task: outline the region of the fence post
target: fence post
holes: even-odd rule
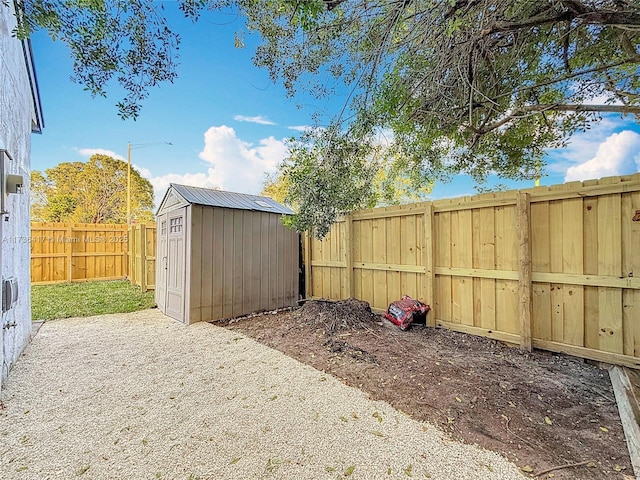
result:
[[[127,276],[129,281],[132,285],[136,285],[135,264],[136,238],[136,225],[128,225],[128,241],[127,264]]]
[[[352,224],[353,220],[351,214],[349,213],[345,215],[345,232],[344,237],[345,265],[346,269],[345,278],[345,294],[346,298],[353,298],[353,245]]]
[[[520,348],[527,351],[532,351],[531,319],[532,313],[532,276],[531,253],[531,246],[530,197],[530,193],[518,192],[517,197],[517,227],[519,247],[518,261],[519,279],[519,312],[521,328],[521,335]]]
[[[140,285],[142,293],[147,291],[146,285],[146,274],[147,270],[146,265],[146,231],[147,227],[145,223],[140,226],[140,246],[139,250],[140,260]]]
[[[434,250],[435,246],[434,237],[434,218],[433,203],[429,202],[426,206],[424,216],[424,230],[423,259],[423,264],[425,268],[425,276],[423,285],[424,293],[424,300],[432,307],[432,311],[427,314],[427,325],[435,328],[435,313],[433,309],[435,303],[435,259]]]
[[[72,282],[73,278],[73,245],[72,240],[73,230],[71,224],[66,224],[65,237],[65,243],[66,265],[67,269],[66,282]]]
[[[311,251],[311,233],[308,229],[304,235],[304,252],[305,274],[305,298],[311,298],[313,295],[312,283],[311,260],[312,256]]]

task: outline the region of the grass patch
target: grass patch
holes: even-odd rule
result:
[[[32,313],[32,320],[49,320],[73,317],[82,317],[113,313],[124,313],[147,309],[155,306],[154,291],[143,293],[139,287],[132,286],[128,281],[119,280],[117,281],[100,281],[77,283],[66,283],[50,285],[39,285],[31,287]]]

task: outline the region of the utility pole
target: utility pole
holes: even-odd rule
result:
[[[131,223],[131,153],[130,155],[131,149],[131,144],[132,143],[128,142],[127,147],[127,160],[128,164],[127,177],[127,224],[130,225]]]
[[[132,148],[135,149],[144,148],[157,145],[162,145],[162,144],[171,146],[174,145],[170,142],[159,142],[143,144],[132,144],[128,141],[127,148],[127,213],[127,224],[131,226],[131,152]]]

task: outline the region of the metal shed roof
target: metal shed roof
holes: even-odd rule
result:
[[[295,214],[292,210],[280,204],[271,198],[253,195],[183,185],[171,183],[169,188],[172,188],[189,203],[193,204],[225,208],[261,211],[288,215]]]

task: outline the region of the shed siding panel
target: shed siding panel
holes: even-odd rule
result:
[[[228,318],[233,316],[233,279],[234,257],[234,236],[233,231],[234,225],[233,220],[234,210],[225,209],[223,215],[223,304],[222,312],[223,318]]]
[[[192,236],[191,233],[192,229],[190,228],[192,215],[192,209],[189,205],[183,208],[184,216],[183,220],[184,224],[183,230],[184,240],[183,260],[184,265],[183,284],[183,300],[184,318],[181,320],[188,325],[191,323],[190,317],[191,296],[192,296],[190,287],[191,283],[191,240]]]
[[[213,300],[214,268],[214,254],[207,254],[203,255],[202,248],[200,252],[201,258],[201,293],[200,297],[201,305],[201,319],[212,318]],[[202,207],[201,245],[213,245],[213,233],[214,209]]]
[[[213,270],[212,274],[213,278],[212,287],[212,306],[210,319],[216,319],[223,318],[223,303],[224,281],[224,209],[212,208],[213,218],[211,230],[212,240],[212,252],[211,256],[213,260]]]
[[[278,220],[276,217],[270,217],[269,222],[269,228],[268,232],[270,248],[269,251],[269,269],[270,273],[269,277],[269,309],[275,309],[277,304],[278,276],[278,254],[277,250],[279,246],[279,241],[278,236],[279,232],[276,228]]]
[[[285,270],[284,266],[285,260],[284,252],[286,244],[285,239],[285,233],[284,229],[278,227],[282,226],[279,217],[275,217],[275,227],[278,240],[276,253],[277,257],[277,264],[278,266],[276,283],[277,289],[275,297],[276,299],[276,308],[284,304],[284,289],[285,281],[284,283]]]
[[[283,226],[280,215],[263,212],[193,205],[190,209],[189,235],[185,237],[189,254],[189,275],[184,293],[189,293],[189,323],[239,316],[258,311],[294,306],[298,300],[299,238],[297,233]]]
[[[260,218],[261,229],[260,230],[260,257],[261,275],[260,298],[260,302],[261,308],[269,309],[270,283],[270,278],[269,233],[269,228],[270,216],[262,214]]]
[[[262,291],[264,283],[262,275],[262,260],[263,236],[262,227],[264,214],[255,211],[254,220],[252,242],[253,261],[251,265],[252,277],[252,287],[255,293],[255,301],[254,310],[260,310],[262,308]]]
[[[242,310],[256,311],[256,292],[254,287],[260,284],[253,280],[253,264],[257,259],[252,249],[253,239],[256,233],[254,228],[255,224],[254,215],[253,211],[243,212],[243,235],[242,239],[244,268],[242,269],[243,275],[243,285]]]
[[[206,273],[203,263],[206,256],[202,255],[203,215],[203,207],[194,204],[191,208],[191,220],[190,224],[191,234],[191,241],[189,246],[191,267],[187,277],[188,282],[185,286],[185,291],[188,285],[192,285],[190,299],[190,317],[191,322],[198,322],[202,320],[201,311],[203,291],[203,278]]]
[[[243,288],[244,272],[244,253],[243,244],[244,230],[243,219],[245,212],[238,210],[234,210],[233,231],[234,244],[233,261],[233,271],[232,275],[233,281],[233,317],[242,315],[244,294]]]

